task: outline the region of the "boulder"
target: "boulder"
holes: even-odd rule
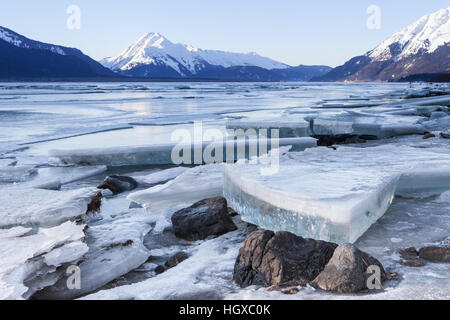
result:
[[[138,187],[138,183],[134,179],[130,177],[113,175],[114,176],[109,176],[105,178],[104,182],[100,185],[99,184],[98,189],[107,189],[109,190],[115,195],[122,193],[126,191],[130,191],[135,189]]]
[[[445,262],[450,262],[450,247],[424,247],[426,248],[422,248],[419,252],[419,257],[422,259],[432,262],[436,262],[440,263]]]
[[[435,134],[431,133],[426,133],[423,137],[424,140],[431,139],[431,138],[435,138],[436,136]]]
[[[383,267],[378,260],[361,251],[352,244],[341,244],[335,251],[331,259],[324,269],[312,283],[312,285],[324,290],[340,293],[350,294],[359,292],[368,288],[368,282],[369,278],[372,274],[369,271],[371,266],[377,266],[381,272],[379,281],[384,282],[387,278]]]
[[[440,134],[441,138],[446,139],[450,139],[450,133],[446,133],[442,132]]]
[[[88,205],[86,213],[86,215],[93,214],[100,212],[102,201],[103,196],[101,192],[98,192],[93,196],[91,201]]]
[[[401,264],[408,267],[413,267],[417,268],[420,267],[424,267],[426,265],[422,260],[418,259],[411,259],[407,260],[403,260],[399,263]]]
[[[219,196],[219,198],[206,199],[199,202],[188,208],[178,211],[172,216],[173,230],[174,234],[179,238],[190,241],[194,241],[203,240],[212,236],[216,237],[238,229],[228,213],[227,200]]]
[[[165,267],[169,269],[174,267],[181,263],[189,258],[189,256],[187,253],[183,252],[178,252],[173,256],[168,259],[165,264]]]
[[[316,277],[324,268],[332,256],[337,245],[332,243],[302,238],[287,232],[278,232],[276,233],[259,229],[250,234],[241,249],[235,265],[234,274],[233,279],[242,287],[247,287],[253,285],[259,285],[267,287],[273,286],[277,287],[282,286],[305,286]]]

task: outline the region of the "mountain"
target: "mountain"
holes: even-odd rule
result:
[[[332,69],[325,66],[303,66],[293,67],[253,53],[234,53],[215,50],[202,50],[189,45],[173,43],[163,36],[157,33],[148,33],[139,39],[122,53],[117,56],[104,59],[100,61],[104,66],[122,75],[135,77],[156,78],[201,78],[238,80],[273,81],[289,80],[306,81],[315,76],[320,76]]]
[[[111,77],[117,77],[117,75],[77,49],[39,42],[27,38],[7,28],[0,27],[0,79],[12,80],[31,79],[49,79],[54,78],[58,79],[63,78],[67,79],[71,78],[80,79]]]
[[[396,33],[377,47],[364,55],[353,58],[343,65],[332,70],[326,75],[313,79],[313,81],[401,81],[411,79],[418,79],[425,80],[434,78],[438,75],[450,73],[450,7],[423,17],[416,22]]]

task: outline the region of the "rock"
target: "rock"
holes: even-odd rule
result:
[[[430,133],[428,133],[424,135],[423,138],[424,140],[432,138],[435,138],[436,136],[437,135]]]
[[[215,236],[216,237],[238,229],[228,213],[228,208],[226,198],[219,197],[219,198],[206,199],[199,202],[188,208],[178,211],[172,216],[173,230],[175,235],[179,238],[190,241],[194,241],[203,240],[211,236]]]
[[[189,256],[187,253],[183,252],[179,252],[177,253],[166,261],[165,266],[165,267],[169,269],[174,267],[176,266],[185,260],[186,260],[190,257]]]
[[[228,208],[228,214],[232,217],[240,216],[239,215],[239,213],[238,213],[231,208]]]
[[[419,252],[419,257],[422,259],[432,262],[450,262],[450,247],[424,247],[426,248],[422,248]]]
[[[143,207],[142,205],[132,201],[131,203],[130,201],[129,209],[142,209]]]
[[[412,259],[408,260],[403,260],[399,263],[405,266],[412,267],[424,267],[426,264],[424,262],[419,259]]]
[[[418,257],[419,253],[418,252],[415,248],[411,247],[406,249],[400,250],[400,255],[405,259],[409,259]]]
[[[441,138],[448,139],[450,139],[450,133],[445,133],[441,132],[440,134]]]
[[[267,291],[272,292],[281,291],[281,288],[278,286],[272,286],[268,288],[267,287]]]
[[[297,288],[288,288],[290,289],[283,290],[282,293],[288,295],[294,295],[300,292],[301,291]]]
[[[419,257],[419,253],[415,248],[411,247],[406,249],[400,250],[400,254],[403,259],[400,262],[400,264],[410,267],[421,267],[425,266],[425,264]]]
[[[375,138],[372,136],[361,136],[353,135],[344,134],[340,135],[318,135],[312,136],[317,139],[318,139],[318,146],[328,147],[332,147],[333,145],[352,144],[357,144],[366,143],[368,139],[369,140],[373,140]]]
[[[241,249],[235,265],[233,279],[242,287],[247,287],[253,285],[259,285],[267,287],[274,286],[305,286],[317,276],[324,268],[328,262],[337,246],[336,244],[308,239],[304,239],[288,232],[275,232],[258,229],[249,235]]]
[[[386,274],[382,265],[378,260],[361,251],[352,244],[341,244],[335,251],[333,256],[325,268],[312,283],[312,285],[324,290],[345,294],[356,293],[368,288],[367,283],[368,280],[371,275],[368,271],[370,266],[376,266],[380,268],[381,276],[380,281],[382,282],[386,280]]]
[[[88,205],[86,213],[86,215],[93,214],[100,212],[102,201],[103,196],[101,192],[99,192],[95,194],[91,201]]]
[[[119,194],[126,191],[130,191],[135,189],[138,187],[138,183],[132,178],[131,177],[112,175],[114,176],[109,176],[105,178],[104,182],[100,185],[99,184],[98,189],[107,189],[109,190],[115,195]]]
[[[163,266],[159,266],[154,269],[156,270],[154,270],[157,275],[164,273],[166,270]]]
[[[398,280],[399,278],[399,274],[395,272],[386,272],[386,280],[390,281],[394,280]]]

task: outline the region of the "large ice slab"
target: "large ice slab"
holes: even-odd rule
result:
[[[375,222],[385,214],[397,192],[406,194],[440,192],[450,188],[450,154],[436,148],[421,149],[405,146],[388,145],[371,148],[358,148],[340,147],[336,151],[326,148],[316,148],[296,153],[286,153],[281,157],[279,172],[271,176],[261,175],[259,165],[246,164],[226,165],[224,176],[224,194],[232,208],[241,214],[244,220],[267,229],[289,231],[301,236],[340,243],[347,242],[355,242]]]
[[[250,157],[249,156],[250,145],[254,142],[248,139],[229,141],[224,139],[224,141],[210,142],[205,142],[199,145],[195,144],[182,145],[174,143],[139,147],[126,147],[95,149],[63,150],[49,150],[49,162],[64,165],[70,164],[87,165],[93,166],[97,165],[118,166],[159,165],[178,165],[181,163],[174,163],[173,154],[174,150],[190,150],[191,154],[191,163],[183,163],[189,165],[194,163],[196,153],[203,155],[209,150],[222,150],[223,159],[217,159],[217,162],[233,161]],[[273,147],[292,145],[298,151],[317,146],[317,140],[306,137],[293,138],[279,139]],[[261,150],[259,155],[263,154],[272,148],[271,138],[267,140],[267,150]],[[210,163],[203,157],[199,162],[206,163]],[[254,145],[258,145],[257,141]]]

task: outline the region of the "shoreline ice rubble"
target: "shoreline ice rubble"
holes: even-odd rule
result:
[[[340,147],[336,150],[325,148],[315,148],[297,153],[293,152],[282,154],[279,172],[271,176],[260,175],[260,166],[246,163],[226,166],[224,173],[224,195],[231,207],[240,214],[245,221],[273,231],[288,231],[303,237],[340,243],[354,242],[368,230],[370,226],[383,216],[390,206],[395,195],[408,195],[420,193],[439,194],[450,187],[450,154],[434,148],[421,149],[406,146],[384,145],[383,146],[364,148]]]
[[[129,201],[104,198],[100,212],[93,216],[87,212],[92,199],[99,191],[95,188],[88,188],[65,191],[57,191],[32,188],[27,182],[13,186],[4,188],[0,198],[3,204],[0,228],[0,299],[16,300],[33,298],[42,299],[72,299],[94,291],[121,276],[137,268],[147,260],[150,254],[144,245],[144,238],[151,229],[149,218],[144,209],[128,209]],[[68,275],[66,271],[71,266],[79,266],[81,276],[81,290],[69,290],[67,286]],[[19,203],[16,199],[22,199]]]

